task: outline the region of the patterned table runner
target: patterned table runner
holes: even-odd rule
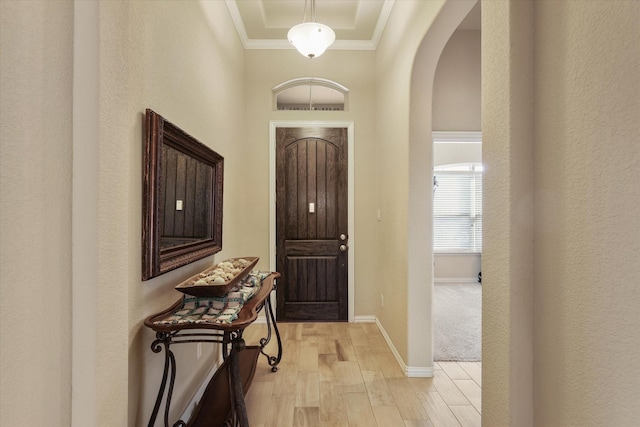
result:
[[[270,272],[256,271],[252,271],[243,279],[239,282],[239,286],[222,297],[199,297],[184,295],[181,307],[163,319],[153,322],[157,325],[178,324],[183,324],[230,323],[236,319],[244,304],[255,295],[260,288],[264,279],[269,276]]]

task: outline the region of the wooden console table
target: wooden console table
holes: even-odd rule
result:
[[[249,427],[249,423],[244,398],[253,378],[258,357],[261,353],[265,356],[273,372],[277,371],[282,355],[282,344],[270,299],[271,291],[275,289],[275,281],[280,275],[274,272],[269,274],[263,279],[260,287],[254,295],[245,302],[236,319],[229,323],[206,322],[169,324],[161,322],[182,308],[183,302],[182,298],[170,307],[145,319],[144,324],[156,332],[156,339],[151,345],[151,349],[155,354],[165,350],[165,359],[163,375],[154,408],[147,426],[154,427],[163,400],[165,400],[164,415],[164,426],[169,427],[169,412],[176,373],[176,362],[174,354],[170,349],[171,345],[186,343],[211,342],[222,344],[222,355],[224,360],[210,381],[201,400],[188,421],[179,420],[171,426],[201,426],[214,427],[218,426]],[[259,346],[246,346],[242,336],[245,329],[257,319],[258,314],[264,307],[267,324],[267,336],[260,339]],[[269,356],[264,349],[271,339],[272,329],[277,339],[278,351],[277,356]]]

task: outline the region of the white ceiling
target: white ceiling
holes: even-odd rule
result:
[[[239,36],[245,49],[293,49],[287,39],[287,33],[290,28],[302,22],[305,11],[305,0],[225,0]],[[352,50],[375,50],[377,46],[395,2],[395,0],[316,0],[316,20],[331,27],[336,32],[336,41],[329,49]],[[458,28],[465,30],[480,30],[480,0]],[[314,101],[322,103],[335,103],[335,92],[317,85],[314,89]],[[299,93],[294,90],[282,95],[282,103],[302,103],[309,97],[308,89],[301,88]],[[310,0],[307,0],[306,20],[311,22]],[[202,0],[203,7],[207,7],[208,0]]]
[[[225,0],[245,49],[290,49],[291,47],[287,39],[287,33],[290,28],[302,22],[305,8],[305,0]],[[330,26],[336,32],[336,41],[330,49],[357,50],[375,50],[383,31],[395,0],[316,0],[316,21]],[[308,0],[306,20],[311,22],[310,0]]]
[[[287,33],[290,28],[302,22],[305,9],[305,0],[225,0],[240,38],[245,49],[292,49],[287,39]],[[331,27],[336,32],[336,41],[329,49],[354,50],[375,50],[377,46],[395,2],[395,0],[316,0],[316,20]],[[459,29],[480,30],[480,0],[460,25]],[[306,21],[312,21],[310,6],[311,0],[306,0],[307,4]],[[207,2],[203,1],[205,8]]]

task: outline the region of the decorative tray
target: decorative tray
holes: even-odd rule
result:
[[[258,261],[260,257],[244,257],[242,258],[231,258],[221,262],[186,280],[175,287],[175,289],[186,294],[198,297],[220,297],[225,295],[232,289],[244,278],[249,274]]]

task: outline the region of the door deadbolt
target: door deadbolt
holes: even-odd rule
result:
[[[346,234],[342,234],[338,237],[340,237],[340,240],[344,241],[347,240],[348,236]]]

